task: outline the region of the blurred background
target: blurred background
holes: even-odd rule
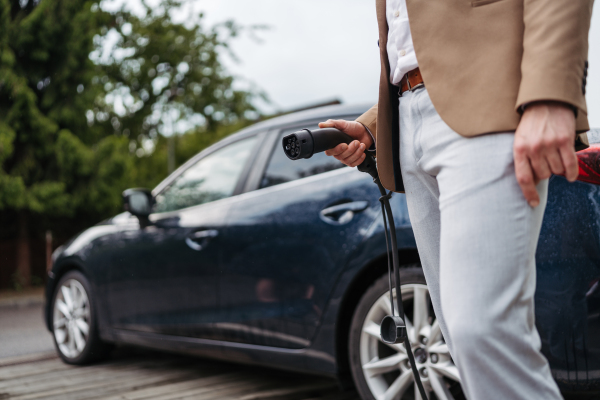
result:
[[[153,187],[195,153],[229,134],[255,122],[298,109],[337,102],[350,103],[376,102],[379,65],[374,1],[349,0],[235,0],[157,1],[0,0],[0,290],[11,291],[43,286],[52,251],[77,232],[121,211],[121,192],[128,187]],[[600,127],[600,79],[595,66],[600,64],[600,19],[595,12],[590,37],[590,67],[587,95],[591,126]]]

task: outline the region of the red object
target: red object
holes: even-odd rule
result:
[[[592,146],[576,153],[578,158],[579,172],[578,180],[584,182],[600,185],[600,146]]]

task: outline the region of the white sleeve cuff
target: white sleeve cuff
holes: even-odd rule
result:
[[[370,128],[366,127],[363,123],[363,125],[371,137],[372,141],[372,144],[369,149],[366,150],[371,151],[375,151],[376,149],[376,144],[375,139],[373,135],[369,129]]]

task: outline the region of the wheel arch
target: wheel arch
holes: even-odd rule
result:
[[[369,287],[379,278],[383,275],[387,273],[387,254],[383,254],[364,265],[353,278],[345,290],[342,299],[336,320],[335,339],[335,347],[336,361],[338,368],[339,381],[343,386],[352,385],[352,381],[348,353],[349,336],[352,319],[355,310],[360,300]],[[398,250],[400,264],[400,268],[404,268],[416,263],[420,264],[420,259],[416,248],[407,248]]]

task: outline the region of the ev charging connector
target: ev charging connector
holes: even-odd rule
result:
[[[422,399],[428,400],[420,378],[420,374],[417,368],[406,328],[404,311],[401,298],[399,264],[395,225],[389,200],[393,192],[388,193],[380,182],[375,159],[370,153],[365,152],[365,160],[356,168],[360,171],[367,173],[372,176],[381,194],[380,200],[384,225],[388,260],[389,293],[391,305],[391,314],[384,317],[380,326],[380,336],[383,342],[391,344],[403,343],[406,349],[412,371]],[[350,144],[354,139],[336,128],[323,128],[314,130],[303,129],[283,137],[282,144],[286,156],[292,160],[305,159],[311,158],[313,154],[325,151],[335,147],[341,143]],[[398,315],[395,315],[392,285],[392,279],[396,293],[396,302]],[[393,280],[391,264],[393,266]],[[389,224],[389,237],[388,234],[388,222]]]

